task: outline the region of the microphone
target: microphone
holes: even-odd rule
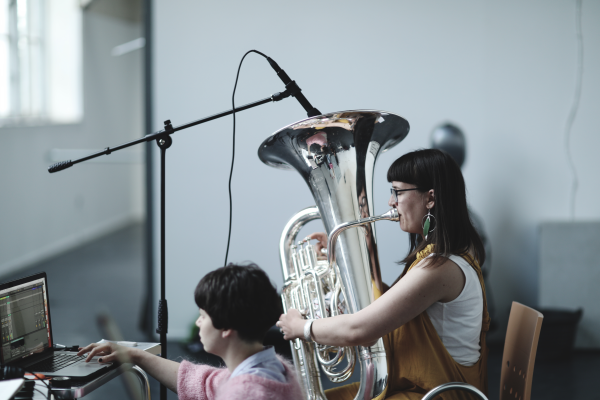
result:
[[[290,94],[297,99],[304,109],[305,109],[309,118],[314,116],[321,115],[321,113],[318,109],[314,108],[301,92],[301,90],[298,86],[295,81],[292,81],[290,77],[286,73],[274,60],[267,56],[267,60],[272,67],[285,85],[287,90],[289,90]]]
[[[70,167],[74,164],[71,160],[67,160],[69,161],[64,161],[58,162],[52,165],[47,170],[51,173],[57,172]]]

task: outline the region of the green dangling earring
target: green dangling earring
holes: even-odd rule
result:
[[[430,230],[431,222],[431,218],[433,218],[435,224],[435,216],[430,213],[431,209],[428,209],[428,214],[423,217],[422,228],[423,226],[423,235],[426,241],[428,239],[428,235],[429,233],[434,231],[436,227],[434,223],[434,228]]]

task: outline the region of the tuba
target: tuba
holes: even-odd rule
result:
[[[358,110],[331,113],[303,120],[280,129],[262,143],[258,152],[259,158],[266,164],[281,169],[294,169],[300,173],[309,187],[316,203],[316,207],[309,207],[299,212],[286,224],[280,240],[280,254],[284,280],[282,299],[284,312],[291,308],[296,308],[312,319],[324,318],[345,313],[355,313],[367,306],[382,294],[382,283],[373,221],[382,220],[399,220],[395,209],[380,216],[373,216],[372,187],[374,166],[378,155],[394,146],[405,138],[409,130],[409,123],[399,116],[387,112],[370,110]],[[383,394],[387,386],[387,367],[385,349],[381,338],[373,346],[340,347],[326,346],[297,339],[291,342],[293,360],[307,399],[325,400],[320,377],[320,369],[333,382],[342,382],[352,375],[357,358],[361,368],[359,390],[355,399],[368,400]],[[321,218],[329,238],[327,261],[318,259],[309,240],[305,239],[296,244],[297,235],[305,223]]]

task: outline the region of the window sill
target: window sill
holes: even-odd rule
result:
[[[46,118],[20,117],[22,118],[13,117],[9,118],[0,119],[0,130],[4,128],[26,128],[37,127],[60,126],[65,126],[78,125],[82,123],[83,119],[81,118],[69,120],[61,120]]]

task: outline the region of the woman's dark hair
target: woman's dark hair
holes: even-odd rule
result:
[[[275,288],[264,271],[255,264],[251,263],[247,265],[238,265],[230,264],[210,272],[201,279],[196,288],[194,294],[196,304],[208,314],[212,320],[213,326],[217,329],[233,329],[237,331],[240,338],[247,342],[262,342],[266,333],[276,322],[282,313],[281,300]]]
[[[397,181],[415,185],[422,194],[434,189],[435,206],[430,211],[434,218],[432,226],[435,230],[429,234],[426,241],[420,234],[409,233],[409,254],[400,263],[406,265],[403,275],[411,264],[416,260],[417,253],[422,250],[429,244],[435,244],[435,255],[432,261],[432,265],[437,265],[443,262],[443,258],[453,254],[461,254],[472,250],[476,259],[481,266],[485,260],[485,251],[481,240],[470,219],[466,198],[466,190],[463,176],[459,167],[449,154],[435,149],[422,149],[405,154],[392,163],[387,174],[388,182]]]

